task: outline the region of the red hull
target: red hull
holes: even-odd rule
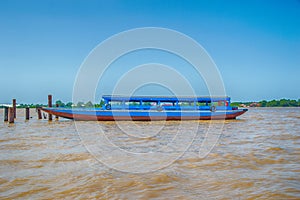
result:
[[[82,114],[72,114],[64,112],[58,112],[54,110],[50,110],[42,108],[41,109],[41,110],[50,114],[69,119],[84,121],[148,121],[169,120],[211,120],[236,119],[236,117],[241,115],[247,111],[247,109],[241,110],[241,111],[230,114],[215,116],[181,116],[151,116],[152,117],[146,116],[101,116]]]

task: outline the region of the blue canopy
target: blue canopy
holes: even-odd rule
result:
[[[164,102],[177,102],[175,101],[184,102],[209,102],[227,101],[229,102],[230,101],[230,97],[227,96],[223,97],[212,97],[208,96],[204,97],[198,96],[128,96],[108,95],[103,95],[102,98],[106,101],[134,101],[153,102],[159,102],[157,101]]]

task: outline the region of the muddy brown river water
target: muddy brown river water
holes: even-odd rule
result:
[[[16,124],[3,123],[3,109],[0,110],[0,199],[250,199],[300,199],[300,108],[252,108],[238,119],[223,122],[217,121],[190,121],[180,122],[176,121],[160,122],[78,122],[60,119],[57,121],[37,120],[36,111],[31,109],[32,120],[25,122],[24,109],[18,109]],[[206,148],[207,155],[198,153],[201,148]],[[206,138],[210,139],[210,143],[205,143]]]

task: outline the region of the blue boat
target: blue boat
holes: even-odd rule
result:
[[[239,109],[230,105],[230,97],[193,97],[183,96],[179,97],[173,96],[127,96],[105,95],[102,98],[105,104],[100,108],[63,108],[59,107],[57,108],[47,107],[41,108],[44,112],[61,117],[75,120],[96,121],[106,121],[127,120],[142,121],[165,120],[200,120],[223,119],[236,119],[236,117],[244,113],[249,109]]]

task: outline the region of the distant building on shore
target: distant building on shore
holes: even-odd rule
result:
[[[246,107],[244,108],[249,107],[261,107],[261,104],[256,102],[250,102],[252,103],[248,103],[244,104],[246,103],[239,104],[239,107]]]
[[[251,107],[261,107],[260,103],[254,102],[249,105]]]

